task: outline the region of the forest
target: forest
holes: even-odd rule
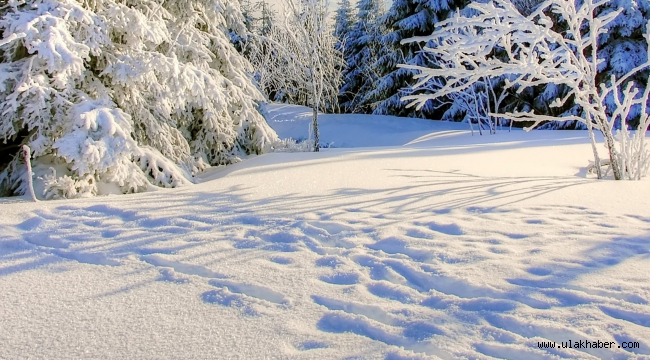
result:
[[[284,0],[278,4],[212,0],[157,1],[153,0],[12,0],[0,6],[0,138],[0,186],[3,196],[28,193],[32,177],[45,198],[75,198],[101,194],[142,192],[152,187],[175,187],[194,182],[195,176],[210,167],[236,163],[250,155],[279,151],[320,150],[318,119],[320,113],[375,114],[467,123],[473,131],[488,135],[514,126],[529,129],[580,129],[589,131],[594,157],[590,170],[601,178],[611,171],[616,179],[640,179],[648,170],[648,155],[643,134],[648,127],[648,25],[650,5],[647,1],[601,0],[561,0],[537,1],[397,0],[389,4],[374,0],[330,4],[325,0]],[[267,102],[310,106],[314,115],[306,141],[279,138],[267,123],[260,109]],[[609,154],[603,159],[598,155],[595,132],[602,134]]]

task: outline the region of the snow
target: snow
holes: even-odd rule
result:
[[[435,359],[598,359],[650,359],[650,188],[646,180],[623,182],[587,178],[583,170],[592,153],[586,131],[499,131],[496,135],[472,136],[465,125],[363,115],[322,115],[322,140],[340,146],[317,153],[274,153],[253,157],[234,165],[210,170],[196,185],[137,194],[30,203],[26,197],[0,199],[0,358],[48,358]],[[282,137],[306,137],[309,108],[273,104],[268,108],[269,124]],[[613,348],[539,350],[538,341],[615,341]],[[631,340],[641,347],[625,350],[617,346]]]
[[[245,34],[244,20],[237,0],[195,0],[159,2],[144,0],[126,4],[120,1],[33,0],[4,2],[0,9],[0,33],[8,35],[0,43],[0,137],[6,147],[29,145],[35,169],[41,165],[47,169],[64,165],[56,174],[49,172],[35,186],[45,188],[47,192],[38,194],[48,199],[95,196],[115,192],[126,193],[146,191],[152,186],[171,187],[193,182],[192,175],[210,166],[237,162],[248,153],[268,152],[278,140],[255,107],[263,97],[250,77],[251,65],[232,45],[230,33]],[[1,159],[0,190],[4,193],[25,194],[27,186],[19,168],[23,168],[21,157]]]
[[[449,122],[434,122],[422,119],[403,118],[392,116],[358,114],[352,115],[328,114],[319,114],[319,123],[324,125],[320,130],[320,138],[322,143],[334,148],[380,147],[391,146],[400,146],[428,135],[437,130],[459,131],[463,133],[468,129],[467,125]],[[270,126],[282,137],[297,140],[303,140],[307,138],[312,118],[312,110],[306,107],[284,104],[277,104],[264,109]]]

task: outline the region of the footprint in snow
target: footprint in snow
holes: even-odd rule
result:
[[[288,265],[294,263],[294,260],[290,258],[278,256],[273,257],[269,258],[269,261],[279,264],[284,265]]]
[[[225,278],[225,275],[215,272],[203,266],[183,263],[181,262],[170,260],[158,254],[153,254],[151,255],[143,255],[139,258],[143,261],[148,263],[153,266],[171,268],[176,272],[188,275],[193,275],[208,278]]]
[[[242,296],[238,294],[234,294],[224,289],[220,289],[218,290],[214,290],[208,291],[202,294],[202,299],[205,303],[221,305],[221,306],[239,308],[244,315],[251,316],[259,316],[259,313],[248,304],[246,302]]]
[[[529,235],[520,234],[510,233],[500,233],[503,235],[511,239],[516,240],[524,239],[530,237]]]
[[[158,281],[165,281],[180,284],[185,283],[189,283],[189,279],[178,275],[173,269],[169,268],[164,268],[159,270],[160,274]]]
[[[377,282],[372,284],[368,284],[367,288],[370,293],[376,296],[387,299],[392,300],[398,301],[405,304],[411,304],[418,303],[420,296],[412,291],[406,291],[411,288],[409,288],[402,286],[385,282]]]
[[[330,248],[337,248],[350,249],[356,246],[353,242],[344,239],[344,233],[346,233],[354,230],[354,228],[348,226],[337,222],[300,222],[294,226],[299,228],[302,233],[312,238],[323,246]]]
[[[650,314],[646,314],[628,310],[619,309],[611,307],[603,306],[599,306],[600,310],[607,315],[614,318],[626,321],[642,326],[650,328]]]
[[[530,268],[526,270],[528,273],[539,276],[546,276],[552,274],[552,271],[548,269],[539,267],[533,267],[535,268]]]
[[[104,238],[112,238],[116,237],[121,234],[121,231],[119,230],[105,230],[101,232],[101,236]]]
[[[269,251],[288,252],[296,252],[300,250],[298,244],[300,240],[300,236],[293,234],[285,232],[277,232],[277,233],[261,235],[262,240],[270,243],[261,249]]]
[[[96,253],[88,253],[72,251],[66,251],[58,249],[51,252],[60,257],[70,260],[76,261],[80,263],[84,263],[94,265],[115,266],[119,266],[120,263],[112,259],[108,258],[105,254],[100,252]]]
[[[23,240],[33,245],[42,247],[58,249],[64,249],[69,247],[69,244],[59,239],[52,237],[49,233],[43,232],[36,232],[32,233],[27,233],[23,235]]]
[[[407,241],[396,237],[389,237],[376,242],[376,243],[365,246],[371,249],[381,251],[388,254],[403,254],[418,262],[423,262],[431,258],[431,253],[425,250],[411,247]]]
[[[466,234],[458,225],[452,223],[450,224],[442,224],[435,222],[429,222],[425,223],[416,223],[414,224],[427,227],[431,230],[440,233],[453,236],[458,236]]]
[[[319,277],[320,280],[330,284],[341,285],[351,285],[355,284],[359,282],[359,274],[355,273],[334,273],[336,274],[324,275]]]
[[[39,229],[41,229],[45,226],[46,222],[46,220],[41,217],[33,217],[15,226],[19,229],[25,231],[31,231]]]
[[[425,233],[424,231],[417,229],[411,229],[406,232],[406,236],[419,239],[430,239],[434,238],[433,234]]]
[[[334,256],[327,256],[325,257],[320,258],[314,263],[319,267],[325,267],[336,268],[336,267],[344,264],[344,262],[338,258]]]
[[[322,331],[333,333],[352,333],[393,346],[402,347],[407,350],[416,350],[419,352],[423,352],[442,355],[446,358],[451,358],[451,356],[437,346],[427,343],[426,340],[438,335],[445,335],[444,331],[432,324],[420,321],[408,322],[402,322],[395,325],[401,328],[401,336],[387,331],[381,326],[379,326],[367,317],[338,311],[324,314],[317,324],[317,328]]]
[[[237,283],[233,281],[217,279],[209,281],[210,285],[223,288],[227,288],[230,292],[244,295],[261,300],[263,300],[280,305],[290,305],[291,301],[282,294],[271,289],[262,286],[249,284]]]
[[[299,343],[296,347],[297,349],[301,351],[305,351],[312,350],[316,349],[329,348],[329,345],[323,342],[314,340],[309,340]]]
[[[547,222],[543,220],[533,219],[532,219],[524,221],[528,224],[535,225],[540,225],[547,224]]]

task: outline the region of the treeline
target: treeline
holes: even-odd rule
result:
[[[519,92],[512,90],[501,92],[506,78],[493,78],[466,91],[430,101],[419,108],[407,106],[404,97],[435,92],[446,84],[446,78],[431,79],[428,83],[413,90],[415,70],[399,66],[408,65],[434,68],[441,66],[438,59],[422,49],[432,44],[424,42],[403,42],[408,39],[432,35],[438,23],[456,16],[472,16],[472,10],[466,7],[472,0],[396,0],[387,8],[383,0],[360,0],[353,6],[349,0],[340,0],[335,13],[333,34],[337,39],[336,49],[341,52],[345,64],[341,69],[341,82],[337,99],[338,105],[327,110],[354,113],[403,116],[441,120],[470,122],[486,127],[487,112],[531,112],[556,116],[583,116],[580,106],[571,101],[558,108],[550,107],[553,100],[568,95],[571,89],[551,84],[531,87]],[[615,21],[608,25],[607,32],[599,37],[599,57],[604,60],[599,65],[599,83],[606,83],[612,75],[619,77],[645,61],[647,54],[644,36],[646,23],[650,17],[650,3],[646,1],[611,0],[596,10],[598,14],[624,9]],[[251,27],[252,32],[262,35],[272,27],[279,14],[271,10],[268,4],[261,2],[249,7],[249,13],[261,13],[250,22],[261,24]],[[288,90],[269,87],[263,73],[258,71],[256,75],[262,88],[272,101],[306,104],[305,99],[295,94],[288,94]],[[586,126],[577,120],[544,123],[539,128],[552,129],[582,129]],[[529,14],[543,2],[538,0],[513,0],[513,4],[524,16]],[[644,89],[647,72],[641,72],[629,80]],[[640,115],[637,109],[630,114],[629,123],[634,126]],[[615,99],[611,96],[606,102],[609,109],[615,108]],[[558,14],[547,14],[556,19]],[[503,55],[495,51],[494,57]]]

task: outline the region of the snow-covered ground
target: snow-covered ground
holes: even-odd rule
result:
[[[251,158],[236,165],[207,172],[199,185],[142,194],[32,203],[16,198],[0,199],[0,358],[239,359],[487,359],[611,359],[650,358],[650,187],[648,182],[619,182],[586,178],[583,169],[591,155],[585,132],[502,131],[496,135],[471,136],[466,125],[378,117],[328,115],[321,118],[322,141],[346,148],[331,148],[318,153],[275,153]],[[267,109],[271,124],[281,136],[306,137],[309,109],[276,105]],[[539,349],[538,342],[568,342],[613,342],[609,348]],[[618,348],[625,342],[638,342],[637,350]]]

